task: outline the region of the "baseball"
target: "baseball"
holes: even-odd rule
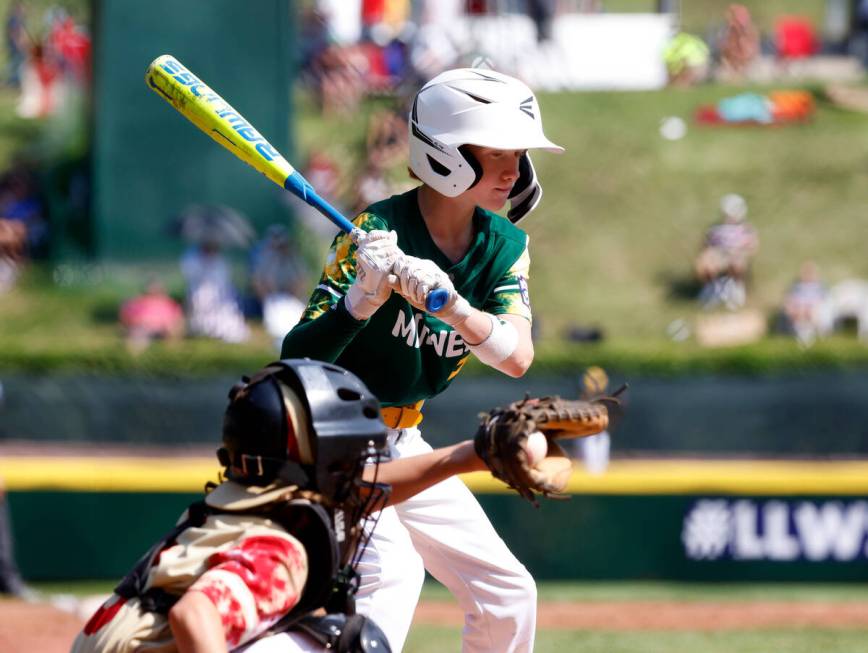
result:
[[[524,449],[528,459],[528,463],[532,466],[542,460],[546,456],[548,447],[546,436],[537,430],[529,435],[524,445]]]

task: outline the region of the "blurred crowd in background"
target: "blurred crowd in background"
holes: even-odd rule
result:
[[[59,116],[63,118],[81,113],[90,88],[91,72],[91,40],[86,26],[76,21],[62,6],[51,6],[39,14],[21,0],[9,2],[4,24],[6,67],[2,77],[5,86],[17,93],[15,108],[17,116],[26,119],[41,120]],[[10,167],[0,173],[0,293],[15,284],[25,260],[45,258],[49,252],[49,217],[39,162],[21,152],[14,157]]]
[[[15,0],[10,3],[5,22],[5,39],[7,59],[6,81],[9,86],[21,90],[16,111],[21,117],[32,118],[46,117],[66,107],[71,94],[79,93],[89,85],[91,74],[91,40],[86,27],[78,22],[61,6],[50,6],[42,16],[29,15],[26,2]]]
[[[368,120],[362,151],[339,157],[328,146],[308,151],[303,173],[326,199],[351,216],[368,205],[412,186],[405,166],[408,102],[419,85],[446,68],[465,65],[496,66],[480,52],[478,40],[462,40],[455,26],[460,20],[515,16],[532,26],[535,40],[543,49],[553,38],[553,27],[560,16],[603,13],[606,3],[590,0],[304,0],[297,3],[299,82],[324,115],[354,116],[365,98],[379,99]],[[249,320],[260,320],[275,343],[300,316],[312,271],[293,245],[294,230],[275,226],[258,238],[244,217],[228,207],[191,207],[176,220],[175,233],[190,246],[179,263],[186,289],[183,297],[171,298],[160,280],[149,280],[141,296],[130,299],[119,316],[132,350],[139,351],[155,338],[176,338],[186,334],[239,342],[249,339]],[[711,82],[738,83],[756,79],[756,70],[770,65],[778,80],[790,79],[793,64],[841,47],[824,41],[820,27],[801,16],[778,16],[768,34],[760,30],[747,6],[733,2],[718,16],[709,16],[708,29],[702,35],[681,31],[674,17],[672,34],[659,55],[670,85],[677,87]],[[87,28],[58,6],[36,15],[23,1],[11,1],[5,21],[6,85],[18,93],[16,111],[21,118],[41,120],[75,108],[74,97],[86,95],[90,83],[91,43]],[[706,309],[742,310],[748,303],[752,261],[759,253],[759,234],[747,219],[747,200],[733,192],[720,199],[720,217],[703,236],[693,267],[699,304]],[[33,163],[22,159],[0,174],[0,293],[13,286],[26,260],[44,258],[49,252],[51,222],[40,175]],[[772,324],[807,344],[834,331],[842,322],[856,321],[858,336],[868,338],[868,286],[856,279],[826,289],[815,261],[793,261],[793,269],[799,271]],[[808,90],[779,90],[739,93],[711,105],[697,107],[693,120],[702,125],[778,125],[811,121],[815,112],[814,97]],[[857,56],[868,39],[868,2],[857,2],[850,46]],[[333,229],[308,206],[292,204],[305,230],[328,240]],[[227,250],[244,250],[248,258],[244,282],[235,281]],[[681,118],[672,118],[661,133],[668,139],[680,138],[687,126]],[[568,338],[599,340],[603,332],[575,327]],[[677,16],[678,2],[656,2],[657,10]],[[196,231],[196,221],[222,225]]]

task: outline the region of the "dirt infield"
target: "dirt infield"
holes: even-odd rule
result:
[[[52,653],[68,653],[73,639],[82,626],[82,620],[74,614],[62,611],[46,603],[28,603],[5,599],[0,601],[0,651],[7,653],[27,653],[31,652]]]
[[[868,602],[730,602],[616,601],[611,602],[543,602],[539,609],[539,627],[543,629],[710,631],[714,630],[804,627],[868,627]],[[59,609],[48,603],[28,603],[11,600],[0,600],[0,650],[4,653],[67,653],[73,639],[88,615]],[[427,601],[420,604],[413,623],[458,627],[464,621],[455,603]]]

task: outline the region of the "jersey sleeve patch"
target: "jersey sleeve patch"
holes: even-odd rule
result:
[[[505,314],[519,315],[529,320],[533,319],[532,315],[528,284],[530,261],[529,251],[526,244],[524,251],[506,273],[496,283],[491,295],[486,301],[483,310],[496,315]]]
[[[349,234],[341,232],[335,238],[327,254],[323,272],[318,284],[313,292],[302,317],[303,321],[315,319],[335,305],[346,292],[355,279],[355,255],[356,247]],[[375,214],[363,212],[353,220],[353,224],[364,231],[369,231],[388,228],[384,220]]]

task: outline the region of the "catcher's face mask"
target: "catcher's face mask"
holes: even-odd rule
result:
[[[342,552],[342,565],[355,564],[373,529],[369,516],[383,507],[390,491],[389,487],[376,481],[377,466],[387,458],[386,431],[377,400],[356,376],[335,365],[304,359],[275,362],[233,387],[224,422],[223,447],[217,456],[230,470],[229,477],[244,484],[265,485],[276,480],[318,493],[331,512],[336,536]],[[365,468],[371,468],[373,482],[363,481]]]
[[[384,507],[391,490],[391,486],[377,482],[377,474],[380,463],[389,460],[388,451],[384,448],[378,448],[371,443],[366,455],[360,459],[355,472],[345,478],[341,492],[342,500],[334,506],[334,523],[335,531],[341,551],[341,566],[348,565],[351,569],[355,569],[376,525],[380,510]],[[367,469],[372,477],[370,481],[363,480],[363,473]]]

